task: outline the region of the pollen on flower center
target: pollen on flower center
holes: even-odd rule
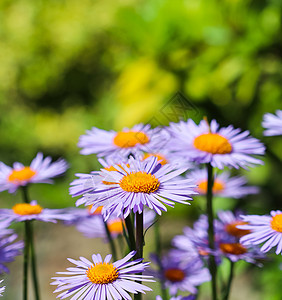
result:
[[[198,136],[194,139],[194,147],[201,151],[204,151],[213,154],[226,154],[231,153],[232,149],[232,146],[228,140],[224,137],[216,133],[205,133],[207,134],[202,134]]]
[[[38,204],[34,205],[27,203],[21,203],[14,205],[12,209],[13,209],[14,213],[20,215],[27,215],[40,214],[42,212],[43,208],[39,205]]]
[[[119,182],[120,187],[125,191],[129,192],[140,193],[150,193],[154,192],[159,189],[160,184],[159,180],[153,175],[145,172],[140,171],[138,172],[134,172],[127,175],[122,178]]]
[[[221,181],[217,179],[215,179],[214,182],[212,189],[213,193],[215,194],[219,193],[224,190],[225,186],[225,184]],[[198,191],[202,194],[206,194],[207,192],[207,180],[203,180],[198,183]]]
[[[12,182],[13,183],[20,183],[24,181],[29,181],[36,173],[37,172],[33,170],[29,167],[24,167],[22,168],[17,170],[13,170],[8,177],[8,181]]]
[[[272,217],[271,224],[272,229],[278,232],[282,232],[282,213],[278,214],[276,214],[276,215]]]
[[[118,132],[115,137],[114,136],[113,143],[117,146],[123,148],[128,148],[133,147],[137,144],[147,144],[150,140],[148,136],[143,132],[141,131],[127,131],[125,132]]]
[[[247,225],[248,223],[249,222],[239,221],[235,221],[233,222],[225,225],[225,231],[229,234],[238,238],[239,238],[247,234],[251,233],[251,231],[250,230],[246,230],[237,228],[238,225]]]
[[[174,268],[169,269],[165,270],[165,278],[172,282],[178,282],[182,281],[185,277],[185,273],[180,269]]]
[[[222,252],[227,254],[240,255],[241,255],[247,252],[247,250],[242,244],[238,243],[221,243],[219,246]]]
[[[143,157],[143,161],[144,160],[148,158],[153,156],[157,158],[159,163],[162,165],[164,165],[168,163],[168,162],[165,157],[164,155],[157,153],[145,153]]]
[[[99,284],[105,284],[114,282],[119,276],[119,272],[118,272],[117,268],[114,267],[113,264],[104,263],[101,263],[94,265],[86,271],[86,274],[88,278],[92,283]]]

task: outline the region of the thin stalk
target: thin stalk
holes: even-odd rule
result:
[[[32,275],[34,287],[35,297],[36,300],[40,300],[39,289],[39,284],[37,278],[36,258],[36,255],[34,245],[33,225],[31,222],[30,222],[28,225],[29,227],[30,243],[31,259]]]
[[[231,286],[234,275],[234,269],[235,263],[231,261],[230,262],[230,270],[227,286],[224,298],[222,299],[224,300],[228,300],[231,289]]]
[[[165,273],[164,272],[161,260],[162,255],[161,250],[161,242],[160,229],[159,222],[155,222],[155,227],[154,225],[155,231],[155,236],[156,248],[156,252],[158,259],[158,265],[160,273],[161,274]],[[168,300],[168,297],[164,282],[161,277],[160,282],[162,297],[163,300]]]
[[[30,242],[29,238],[29,234],[28,223],[30,221],[25,221],[24,224],[25,229],[24,234],[24,251],[23,270],[23,300],[28,300],[28,274],[29,256]]]
[[[208,232],[209,248],[214,251],[214,220],[212,203],[213,195],[212,189],[213,187],[213,168],[211,164],[207,164],[207,173],[208,177],[207,192],[207,207],[208,223],[209,227],[208,228]],[[217,281],[216,283],[217,268],[214,255],[209,255],[209,270],[212,277],[211,283],[212,293],[212,300],[216,300],[217,298]]]
[[[135,239],[133,227],[130,216],[129,214],[125,219],[125,222],[128,234],[129,242],[130,246],[130,250],[133,251],[136,249]]]
[[[30,221],[25,221],[25,233],[26,237],[25,240],[25,244],[27,241],[27,251],[25,248],[27,260],[27,263],[25,259],[24,258],[24,263],[25,267],[23,268],[28,268],[29,260],[29,248],[31,252],[31,260],[32,276],[34,289],[35,297],[36,300],[40,300],[39,291],[39,286],[37,278],[36,263],[36,255],[34,246],[33,231],[32,225]],[[22,189],[22,194],[23,202],[26,203],[30,203],[30,201],[28,193],[28,186],[22,186],[21,191]],[[28,271],[24,270],[24,278]],[[23,280],[27,280],[27,278],[25,279]]]
[[[28,186],[22,186],[21,188],[22,192],[22,196],[24,204],[25,203],[30,203],[28,193]]]
[[[143,247],[144,243],[143,228],[143,212],[140,214],[137,213],[135,214],[136,218],[136,251],[135,259],[143,258]],[[142,298],[142,294],[140,293],[134,295],[134,299],[137,300],[141,300]],[[138,281],[138,283],[142,284],[142,281]],[[141,275],[143,274],[141,273],[140,273]]]
[[[109,241],[112,254],[114,260],[115,262],[117,260],[117,256],[116,249],[113,239],[106,221],[103,221],[105,229],[107,236],[108,241]]]
[[[125,223],[122,222],[123,234],[124,237],[126,241],[128,248],[131,250],[129,238],[127,232],[126,233]]]

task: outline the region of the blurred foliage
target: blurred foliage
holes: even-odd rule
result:
[[[67,194],[68,184],[77,172],[87,172],[98,166],[93,156],[81,157],[76,146],[79,136],[92,126],[108,129],[118,129],[140,122],[150,122],[154,125],[164,125],[179,118],[193,117],[198,122],[205,114],[210,119],[215,118],[223,125],[232,124],[243,129],[249,129],[254,136],[262,139],[267,145],[266,165],[244,173],[252,183],[261,186],[261,194],[236,202],[220,202],[228,209],[238,205],[252,212],[265,213],[272,209],[281,208],[282,178],[282,142],[280,137],[263,138],[261,124],[263,114],[281,108],[282,91],[281,22],[282,2],[278,0],[210,0],[204,1],[174,0],[156,0],[151,2],[139,0],[106,0],[102,1],[84,0],[39,0],[35,2],[27,0],[1,0],[0,5],[1,26],[0,31],[0,99],[1,119],[0,160],[10,165],[16,160],[28,164],[39,150],[55,158],[62,156],[72,164],[65,180],[61,179],[57,186],[33,186],[34,195],[54,207],[72,206],[74,202]],[[275,280],[271,281],[271,271],[263,278],[267,285],[268,299],[277,299],[271,296]],[[4,199],[13,199],[6,193],[2,193]],[[184,213],[176,209],[174,213]]]

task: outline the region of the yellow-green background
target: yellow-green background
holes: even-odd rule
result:
[[[56,185],[42,185],[32,186],[31,195],[47,207],[59,207],[74,206],[75,201],[68,194],[68,187],[76,172],[88,172],[98,167],[94,156],[80,156],[76,145],[80,135],[93,126],[117,130],[140,122],[164,125],[177,119],[191,117],[198,121],[205,115],[210,119],[215,118],[223,125],[231,124],[244,130],[249,129],[254,136],[263,140],[268,148],[264,165],[243,173],[248,176],[250,183],[261,186],[261,194],[238,201],[226,199],[217,202],[217,208],[233,208],[239,206],[253,213],[267,213],[272,209],[281,209],[281,172],[282,146],[281,137],[263,138],[261,124],[263,114],[282,107],[281,18],[282,4],[281,0],[189,0],[157,0],[153,1],[109,0],[98,1],[90,0],[1,0],[0,8],[0,160],[9,165],[16,161],[29,164],[39,150],[55,158],[64,157],[71,165],[65,177],[56,180]],[[41,224],[38,228],[38,241],[41,282],[44,292],[43,300],[52,299],[53,288],[49,287],[50,277],[67,266],[66,257],[83,255],[88,256],[103,246],[92,247],[93,242],[86,241],[74,230],[57,225]],[[260,270],[250,267],[246,270],[248,276],[241,274],[242,282],[237,283],[241,290],[246,289],[247,299],[280,299],[281,271],[279,267],[280,256],[272,255],[266,267]],[[164,217],[164,224],[175,224],[173,233],[181,233],[182,225],[192,223],[204,201],[200,200],[193,207],[182,210],[179,206]],[[20,299],[21,258],[17,258],[9,275],[5,275],[7,290],[3,299]],[[1,207],[10,207],[20,199],[20,194],[12,195],[4,191],[1,195]],[[188,100],[187,112],[178,108],[179,92]],[[233,299],[242,299],[235,289]],[[181,224],[173,222],[181,216]]]

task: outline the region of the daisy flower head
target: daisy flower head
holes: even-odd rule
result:
[[[52,183],[51,177],[52,178],[62,174],[68,169],[68,165],[64,159],[60,159],[53,163],[50,156],[43,158],[43,153],[38,153],[31,163],[30,166],[26,166],[21,163],[17,162],[14,163],[12,168],[6,165],[2,162],[0,162],[0,191],[8,190],[9,193],[13,193],[21,186],[25,186],[31,183]]]
[[[259,189],[253,186],[246,186],[247,180],[243,176],[239,176],[231,177],[229,172],[225,172],[219,173],[215,173],[214,178],[213,188],[212,188],[214,196],[221,197],[240,198],[250,194],[254,194],[258,193]],[[206,195],[207,191],[207,173],[206,169],[200,169],[192,171],[185,176],[194,180],[197,186],[196,191],[201,195]]]
[[[276,110],[276,116],[275,114],[267,113],[263,116],[263,119],[262,126],[266,129],[263,134],[266,136],[271,136],[282,135],[282,110]]]
[[[9,273],[9,269],[7,268],[5,264],[14,261],[14,257],[21,255],[22,251],[24,247],[24,243],[21,241],[16,241],[17,237],[18,238],[17,234],[12,233],[14,234],[5,235],[0,237],[0,273],[4,272]]]
[[[248,224],[247,222],[243,221],[242,217],[243,213],[240,211],[236,211],[234,214],[232,211],[226,210],[228,211],[218,211],[217,215],[221,225],[222,225],[222,231],[226,233],[227,238],[231,239],[233,236],[234,242],[239,240],[242,236],[243,236],[248,234],[252,232],[249,230],[238,229],[238,225],[244,225]]]
[[[103,156],[122,155],[123,157],[127,157],[131,154],[135,156],[139,153],[155,151],[167,142],[169,134],[159,128],[152,129],[149,124],[139,124],[130,129],[125,127],[122,131],[117,132],[112,130],[108,131],[94,127],[90,130],[86,131],[86,135],[81,136],[77,146],[83,149],[79,152],[84,155],[97,154],[99,157]]]
[[[137,251],[132,251],[125,257],[113,263],[110,263],[112,255],[107,255],[104,260],[104,262],[100,254],[92,254],[92,262],[81,256],[79,260],[67,259],[76,266],[74,267],[68,268],[66,272],[58,272],[56,274],[69,275],[65,277],[53,277],[55,281],[50,284],[58,286],[54,292],[61,292],[56,298],[64,299],[73,295],[76,295],[71,299],[97,299],[101,300],[116,299],[124,299],[128,300],[132,299],[129,293],[137,294],[138,293],[145,293],[145,291],[151,291],[151,289],[146,286],[134,281],[148,281],[153,282],[152,276],[140,275],[137,273],[142,273],[149,264],[148,262],[143,263],[141,259],[130,261]]]
[[[5,290],[5,286],[1,287],[0,288],[0,296],[3,296],[3,294]],[[1,283],[4,281],[2,280],[0,282]]]
[[[211,277],[207,268],[205,268],[201,260],[195,259],[184,266],[179,263],[178,257],[173,255],[170,252],[168,255],[162,258],[161,262],[162,270],[156,272],[156,276],[160,278],[164,283],[166,288],[169,288],[169,295],[174,296],[180,291],[185,292],[189,292],[193,294],[197,294],[197,289],[196,287],[207,281],[209,281]]]
[[[150,157],[143,161],[129,157],[128,165],[124,164],[113,166],[119,171],[112,171],[102,170],[100,173],[103,177],[103,181],[108,184],[98,188],[91,194],[86,194],[87,205],[93,205],[93,211],[99,206],[103,206],[102,214],[107,218],[112,214],[119,216],[123,214],[126,218],[131,211],[141,214],[145,205],[160,215],[162,211],[167,210],[164,204],[173,207],[175,202],[185,204],[189,204],[186,200],[192,200],[191,195],[196,193],[194,192],[195,185],[191,184],[191,180],[185,179],[177,176],[184,172],[187,168],[182,168],[174,169],[174,167],[168,164],[161,166],[156,157]]]
[[[20,222],[33,220],[37,220],[45,222],[51,222],[56,223],[58,219],[66,221],[71,220],[74,216],[67,214],[65,209],[48,209],[44,208],[38,204],[36,200],[34,200],[29,203],[20,203],[16,204],[10,209],[0,209],[0,219],[11,223],[14,222]]]
[[[277,255],[281,253],[282,255],[282,211],[278,210],[274,211],[274,210],[270,212],[270,215],[250,215],[242,216],[243,221],[249,223],[245,225],[238,225],[237,228],[245,230],[249,230],[252,232],[243,236],[239,241],[244,245],[256,245],[264,243],[262,247],[261,246],[261,251],[265,253],[269,251],[274,247],[277,247],[275,252]]]
[[[248,247],[238,242],[222,240],[218,243],[218,248],[213,251],[214,256],[220,256],[228,258],[230,261],[235,262],[241,260],[261,266],[262,265],[258,262],[264,259],[265,259],[265,254],[260,251],[257,247]]]
[[[206,120],[202,120],[197,126],[193,120],[189,119],[187,122],[181,121],[178,123],[171,123],[169,129],[173,137],[170,141],[170,148],[175,151],[175,153],[197,163],[209,163],[214,167],[222,169],[226,166],[238,169],[240,167],[245,168],[257,164],[262,164],[262,161],[252,156],[253,155],[263,155],[265,151],[264,145],[256,139],[250,136],[248,131],[241,132],[241,129],[235,129],[230,125],[227,127],[219,128],[219,124],[213,119],[209,125]]]

